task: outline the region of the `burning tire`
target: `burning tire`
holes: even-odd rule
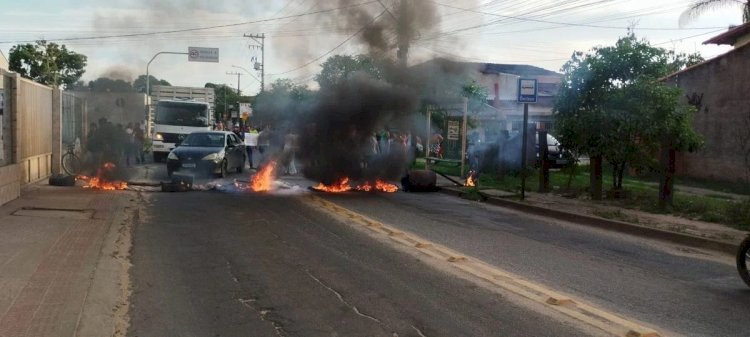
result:
[[[402,179],[402,184],[405,190],[411,192],[433,192],[438,190],[438,187],[436,185],[436,173],[431,171],[425,170],[410,170],[407,176]]]

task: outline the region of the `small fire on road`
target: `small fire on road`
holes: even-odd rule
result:
[[[310,188],[316,191],[334,193],[340,193],[350,191],[352,190],[369,192],[372,191],[379,191],[391,193],[398,191],[399,187],[376,178],[375,182],[365,182],[362,184],[352,187],[349,182],[351,180],[347,177],[344,177],[335,183],[330,185],[326,185],[321,183]]]
[[[318,191],[335,193],[339,193],[349,191],[353,188],[349,184],[349,178],[345,177],[340,179],[335,183],[330,185],[326,185],[321,183],[311,188]]]
[[[357,190],[366,191],[379,191],[392,193],[398,191],[398,186],[386,182],[378,179],[373,183],[367,182],[354,188]]]
[[[249,186],[253,191],[258,192],[262,192],[271,190],[275,177],[274,173],[276,168],[276,161],[270,161],[259,170],[251,179]]]
[[[92,177],[81,175],[76,176],[76,181],[84,181],[85,183],[84,188],[87,188],[103,190],[125,190],[128,186],[126,182],[109,178],[109,177],[116,167],[115,163],[109,162],[105,162],[102,167],[97,169],[96,176]]]

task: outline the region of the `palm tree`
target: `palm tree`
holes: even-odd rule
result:
[[[682,13],[679,18],[679,24],[681,27],[686,25],[698,16],[706,11],[721,7],[736,5],[734,6],[742,6],[743,16],[743,22],[745,23],[750,22],[750,0],[696,0],[691,4],[689,8]]]

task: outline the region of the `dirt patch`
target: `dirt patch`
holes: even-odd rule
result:
[[[129,310],[132,291],[129,270],[132,265],[130,259],[132,244],[132,234],[133,224],[139,221],[139,217],[140,211],[138,206],[131,210],[128,218],[119,225],[115,249],[112,256],[120,267],[119,274],[119,294],[116,305],[113,309],[114,325],[113,337],[125,337],[130,324]],[[143,200],[142,194],[138,192],[138,204],[142,204]]]

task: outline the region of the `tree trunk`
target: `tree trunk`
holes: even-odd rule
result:
[[[570,171],[568,177],[566,189],[570,190],[572,182],[573,177],[574,177],[576,172],[577,164],[578,163],[574,162],[571,164]]]
[[[618,167],[617,174],[617,188],[618,190],[622,190],[623,188],[623,182],[624,172],[626,167],[626,163],[624,162]]]
[[[590,195],[592,200],[602,200],[602,158],[599,154],[599,156],[592,156],[590,159]]]
[[[663,170],[660,180],[659,195],[659,206],[662,208],[672,205],[673,198],[674,175],[676,167],[676,151],[673,149],[663,148],[661,152],[661,162]]]

